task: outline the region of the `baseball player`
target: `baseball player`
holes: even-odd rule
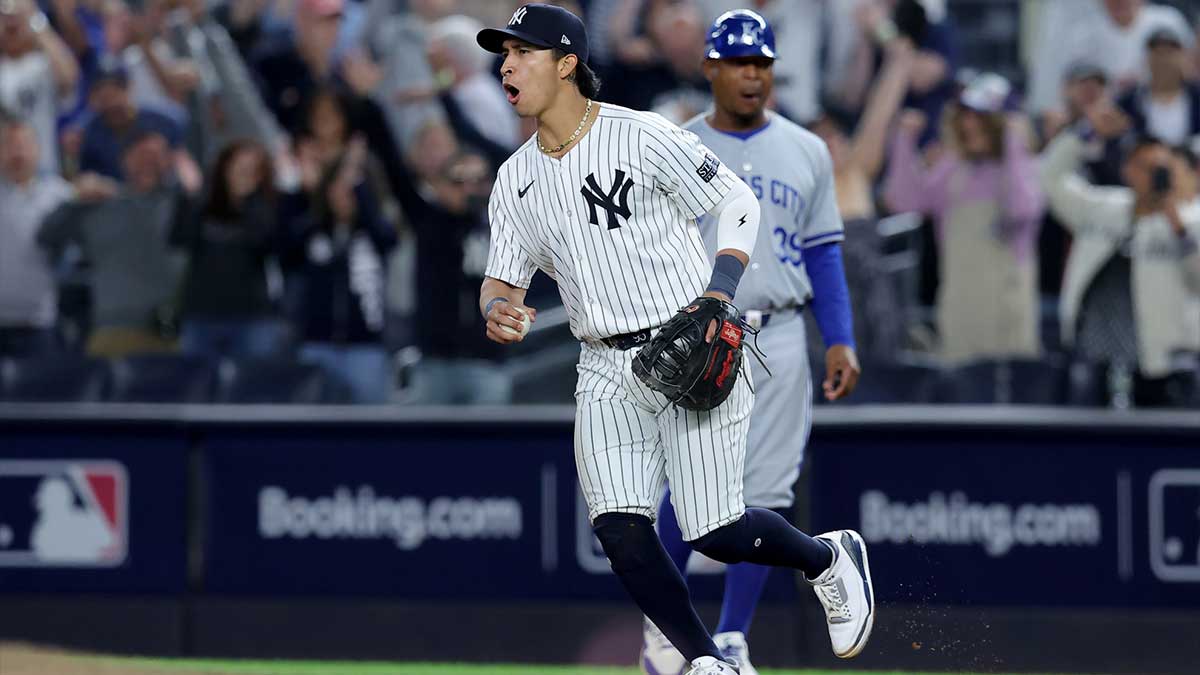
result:
[[[744,507],[741,478],[753,394],[747,373],[738,378],[741,330],[725,315],[758,239],[760,208],[754,193],[693,135],[654,115],[595,101],[599,83],[587,64],[588,40],[581,19],[561,8],[532,2],[517,9],[504,29],[484,29],[476,38],[483,48],[503,55],[501,73],[508,100],[520,116],[536,118],[538,129],[499,169],[489,208],[492,241],[479,304],[490,340],[505,344],[521,340],[537,313],[523,303],[532,275],[539,269],[556,279],[573,334],[581,341],[574,448],[578,474],[595,533],[617,577],[644,613],[678,649],[690,665],[689,675],[725,675],[739,671],[724,659],[691,604],[686,584],[665,551],[653,525],[663,480],[667,479],[683,540],[703,554],[726,563],[752,562],[802,570],[826,609],[835,653],[848,658],[862,650],[873,624],[875,605],[865,545],[859,534],[845,529],[810,538],[771,510]],[[712,408],[664,394],[672,365],[689,368],[726,344],[734,347],[697,377],[712,388]],[[707,214],[716,233],[716,262],[710,262],[694,219]],[[687,322],[700,315],[708,332],[692,340]]]
[[[761,206],[760,233],[749,266],[738,287],[737,302],[750,325],[761,329],[759,344],[770,360],[771,376],[751,359],[756,399],[749,426],[744,478],[744,499],[747,506],[776,510],[787,518],[793,504],[793,491],[811,426],[812,392],[802,308],[810,307],[827,346],[824,394],[831,401],[853,392],[860,371],[854,349],[850,304],[840,252],[843,228],[836,204],[831,157],[824,143],[815,135],[764,108],[772,90],[775,39],[771,28],[759,14],[745,9],[723,13],[712,25],[706,49],[704,71],[712,86],[714,108],[684,124],[752,189]],[[714,641],[726,657],[740,665],[741,675],[758,675],[749,660],[746,635],[770,569],[751,562],[728,566],[722,610]],[[683,658],[650,622],[646,623],[642,665],[650,675],[682,672]],[[665,547],[682,572],[692,549],[684,542],[668,494],[660,509],[659,531]],[[718,234],[714,221],[705,215],[699,225],[711,259]]]

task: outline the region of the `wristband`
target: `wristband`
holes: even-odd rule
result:
[[[706,291],[710,292],[714,291],[723,293],[731,299],[735,296],[737,286],[744,272],[745,267],[740,260],[730,254],[722,254],[716,258],[711,279]]]
[[[488,301],[488,302],[485,306],[484,313],[484,317],[486,320],[494,305],[498,302],[511,302],[508,298],[501,296],[497,296]]]

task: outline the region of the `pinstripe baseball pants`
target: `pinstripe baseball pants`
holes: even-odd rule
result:
[[[730,397],[714,410],[699,412],[684,410],[670,404],[666,398],[646,387],[632,372],[631,364],[637,350],[618,350],[604,345],[584,342],[578,367],[574,448],[581,489],[587,502],[591,521],[603,513],[632,513],[655,519],[665,477],[670,486],[672,500],[685,541],[692,541],[739,518],[744,512],[743,475],[750,415],[754,400],[748,368],[744,367]]]

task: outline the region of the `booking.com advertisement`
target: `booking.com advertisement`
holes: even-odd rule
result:
[[[401,595],[407,597],[539,597],[559,593],[576,567],[564,565],[570,544],[563,532],[573,521],[559,518],[560,505],[570,506],[574,480],[569,434],[516,431],[508,439],[478,430],[458,432],[442,430],[428,433],[405,430],[402,437],[354,433],[325,436],[282,432],[252,440],[214,434],[206,444],[207,519],[206,542],[206,585],[211,591],[226,592]]]
[[[0,591],[30,592],[63,591],[144,592],[182,592],[185,581],[186,509],[185,446],[181,439],[116,436],[103,439],[65,436],[8,437],[0,461]]]
[[[867,543],[881,601],[1032,605],[1193,605],[1200,600],[1200,463],[1194,447],[1146,447],[1135,453],[1119,439],[999,437],[982,433],[933,435],[926,432],[872,440],[858,433],[824,442],[817,437],[811,485],[815,528],[857,527]]]
[[[369,594],[410,597],[620,599],[622,592],[591,532],[576,482],[570,437],[563,428],[481,436],[478,428],[459,432],[406,430],[401,438],[355,432],[306,434],[282,431],[250,439],[216,432],[205,441],[207,498],[206,588],[234,593]],[[813,531],[856,527],[866,540],[883,602],[1068,606],[1123,605],[1162,606],[1200,602],[1200,463],[1193,448],[1165,441],[1132,454],[1122,440],[988,434],[968,430],[908,434],[892,430],[884,441],[869,433],[817,434],[810,449]],[[701,599],[709,598],[720,579],[699,577],[693,589]],[[767,600],[788,597],[788,579],[776,579]],[[720,571],[698,558],[695,571]]]
[[[346,429],[336,434],[266,433],[252,439],[215,432],[205,443],[208,514],[206,532],[206,588],[214,592],[330,595],[353,594],[415,598],[590,600],[621,601],[626,597],[591,529],[587,507],[577,486],[570,428],[495,433],[477,427],[467,431],[405,431],[402,437],[383,436]],[[699,574],[693,589],[701,599],[718,598],[720,565],[695,555],[690,568]]]

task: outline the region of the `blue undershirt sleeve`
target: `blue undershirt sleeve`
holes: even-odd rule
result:
[[[839,242],[833,242],[806,248],[803,253],[804,264],[813,288],[813,297],[809,303],[827,349],[834,344],[843,344],[855,348],[850,300]]]

